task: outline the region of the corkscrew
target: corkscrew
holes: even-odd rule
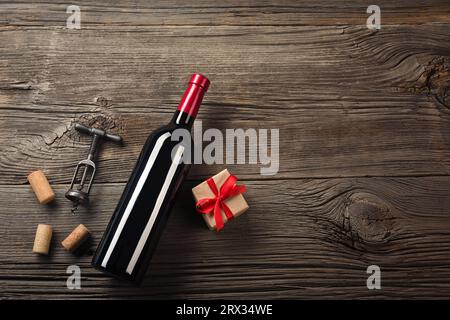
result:
[[[117,143],[122,143],[122,139],[119,135],[110,134],[103,130],[96,128],[88,127],[78,123],[76,123],[74,127],[78,131],[82,133],[88,134],[93,136],[87,158],[79,162],[76,167],[69,190],[65,194],[66,198],[73,202],[72,214],[76,211],[78,204],[89,203],[89,196],[96,170],[95,157],[96,159],[96,152],[100,144],[101,140],[108,140]],[[82,172],[81,179],[77,179],[80,172]]]

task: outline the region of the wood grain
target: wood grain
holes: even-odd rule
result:
[[[71,177],[70,167],[86,152],[88,139],[75,134],[70,125],[77,121],[92,124],[98,123],[123,135],[126,144],[125,148],[107,147],[101,158],[101,171],[97,177],[99,182],[125,182],[148,132],[168,121],[179,100],[187,74],[197,70],[206,71],[213,84],[199,116],[205,128],[280,129],[280,169],[277,177],[396,176],[441,175],[450,173],[449,116],[449,25],[387,27],[376,35],[364,28],[312,27],[279,27],[275,33],[272,27],[217,27],[209,29],[198,27],[109,30],[98,29],[80,31],[35,29],[0,32],[2,42],[15,42],[16,46],[2,47],[0,54],[6,61],[2,68],[3,87],[0,91],[0,123],[4,129],[0,134],[2,183],[24,183],[24,175],[38,166],[44,168],[53,183],[67,183]],[[241,166],[233,165],[229,169],[245,178],[259,176],[260,166],[251,165]],[[219,171],[221,166],[204,167],[192,173],[195,178],[203,178]],[[23,57],[14,52],[28,50],[27,63],[23,63]]]
[[[428,178],[378,178],[306,179],[283,181],[246,181],[250,210],[231,223],[219,234],[209,231],[194,207],[190,189],[196,182],[185,183],[142,288],[137,289],[107,277],[89,266],[92,252],[86,251],[80,258],[69,253],[58,243],[80,223],[86,224],[94,236],[91,248],[95,248],[123,188],[123,184],[106,184],[94,189],[92,208],[82,209],[75,216],[70,213],[70,203],[63,198],[66,186],[55,186],[58,201],[52,207],[36,206],[34,196],[27,186],[13,188],[1,186],[0,218],[5,224],[0,233],[0,280],[3,297],[13,298],[30,297],[39,292],[50,298],[216,298],[314,298],[326,296],[344,298],[373,297],[447,297],[450,293],[450,239],[448,207],[450,203],[450,177],[432,177]],[[49,258],[31,254],[36,223],[51,223],[56,230]],[[380,265],[382,272],[382,290],[372,291],[366,289],[366,267],[372,264]],[[82,290],[76,291],[66,289],[66,268],[73,263],[82,268]]]
[[[147,1],[143,0],[123,1],[117,0],[93,4],[92,1],[78,0],[74,3],[80,7],[82,14],[82,22],[84,26],[112,26],[195,25],[205,26],[224,25],[251,25],[255,26],[268,25],[272,26],[287,25],[301,26],[306,25],[360,25],[365,26],[368,15],[366,10],[370,3],[362,0],[341,0],[337,1],[321,0],[314,1],[298,0],[225,0],[218,2],[213,2],[206,0],[187,1],[173,0],[165,0]],[[53,1],[40,0],[36,1],[1,1],[0,9],[4,14],[0,21],[0,25],[19,27],[26,26],[64,26],[67,18],[66,9],[69,3],[61,1]],[[450,5],[447,0],[417,1],[399,0],[394,2],[387,0],[379,0],[375,3],[382,9],[383,25],[414,24],[444,22],[449,22]]]
[[[90,1],[77,1],[82,13],[82,30],[66,30],[67,4],[60,1],[18,1],[0,1],[0,299],[123,298],[189,298],[193,299],[292,298],[450,298],[450,6],[448,0],[418,1],[376,1],[381,8],[382,29],[376,32],[366,29],[367,1],[222,0],[219,4],[208,1],[110,1],[94,4]],[[184,185],[142,288],[134,288],[90,268],[91,257],[148,133],[170,119],[190,73],[197,71],[207,74],[212,83],[199,115],[204,128],[280,129],[280,170],[275,176],[260,176],[260,165],[195,165]],[[250,210],[217,234],[209,231],[193,208],[190,187],[226,167],[247,185]],[[90,140],[74,132],[73,122],[103,127],[124,137],[124,147],[103,146],[90,206],[73,215],[64,196],[76,162],[85,156]],[[45,171],[58,196],[51,206],[38,205],[26,181],[27,173],[39,168]],[[35,256],[31,251],[37,223],[49,223],[55,228],[52,248],[49,257]],[[73,256],[59,244],[81,222],[94,234],[88,246]],[[366,289],[367,267],[374,264],[382,268],[382,290]],[[82,290],[68,290],[66,268],[74,263],[82,269]]]

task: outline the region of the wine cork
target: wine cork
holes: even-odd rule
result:
[[[46,177],[42,171],[38,170],[39,171],[35,171],[28,175],[28,180],[40,204],[47,204],[55,199],[55,194],[52,189]]]
[[[36,253],[46,255],[48,254],[53,232],[52,230],[52,226],[44,224],[38,224],[36,232],[34,244],[33,248],[33,252]]]
[[[68,237],[61,242],[62,246],[66,249],[71,252],[75,250],[85,241],[86,241],[90,234],[88,229],[82,224],[80,224],[80,225],[76,227]]]

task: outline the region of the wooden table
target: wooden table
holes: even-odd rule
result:
[[[381,31],[370,31],[366,26],[368,1],[223,0],[215,4],[207,0],[103,1],[75,1],[81,10],[81,29],[66,29],[66,4],[58,1],[23,1],[0,1],[0,298],[11,298],[446,298],[450,297],[450,9],[449,1],[378,0],[381,11]],[[196,165],[185,182],[142,288],[132,288],[89,267],[92,254],[111,215],[143,143],[150,131],[169,121],[192,72],[206,73],[212,83],[199,115],[204,128],[280,129],[280,171],[274,176],[260,176],[260,165]],[[209,231],[195,209],[189,188],[226,167],[248,186],[247,198],[251,209],[218,234]],[[76,162],[86,155],[90,139],[73,131],[74,122],[103,127],[124,137],[125,145],[121,148],[106,143],[99,159],[99,171],[91,194],[92,204],[72,216],[69,203],[64,197]],[[38,205],[25,178],[29,172],[43,168],[58,195],[54,205]],[[93,232],[92,249],[80,257],[67,253],[59,243],[80,222]],[[31,253],[37,223],[49,223],[55,227],[51,255],[39,256]],[[82,290],[66,289],[67,266],[76,264],[82,270]],[[367,266],[378,265],[381,269],[381,290],[367,290]]]

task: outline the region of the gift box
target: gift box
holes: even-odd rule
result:
[[[230,172],[226,169],[191,189],[196,202],[196,207],[198,212],[202,213],[204,219],[210,230],[215,230],[220,231],[228,221],[239,216],[246,211],[249,207],[245,199],[242,194],[247,189],[242,185],[236,185],[237,178],[229,173]]]

